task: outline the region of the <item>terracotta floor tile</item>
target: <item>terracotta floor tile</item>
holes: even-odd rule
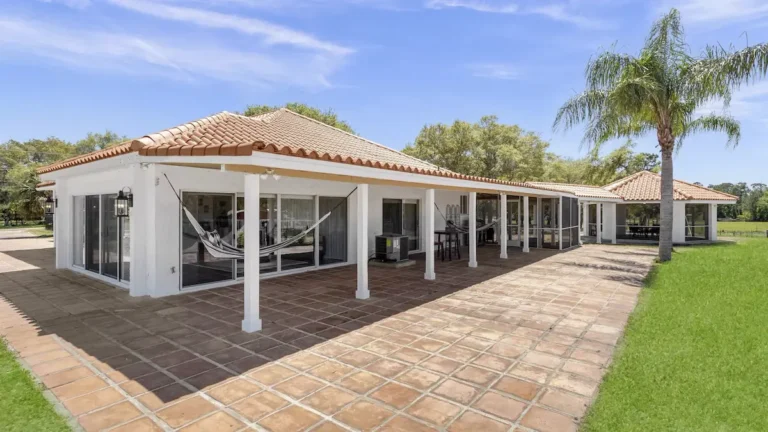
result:
[[[433,393],[442,396],[453,401],[464,405],[468,404],[480,393],[479,389],[451,379],[448,379],[442,383],[431,392]]]
[[[25,360],[29,366],[34,366],[45,362],[64,358],[70,356],[69,352],[62,349],[55,350],[44,352],[27,357],[23,360]]]
[[[553,371],[536,366],[520,363],[512,367],[512,368],[507,374],[519,377],[542,384],[544,384],[552,373]]]
[[[405,347],[391,354],[390,357],[412,364],[417,363],[429,356],[429,354],[425,352],[419,351],[413,348]]]
[[[468,381],[481,386],[487,386],[489,385],[500,376],[500,374],[472,366],[467,366],[454,374],[453,376],[463,380]]]
[[[185,379],[217,367],[214,364],[205,360],[199,358],[194,360],[171,367],[166,370],[181,379]]]
[[[236,379],[209,389],[207,393],[212,397],[224,404],[229,405],[234,402],[255,393],[259,392],[262,389],[258,385],[244,379]]]
[[[435,432],[438,430],[403,416],[396,416],[379,429],[379,432]]]
[[[428,369],[432,371],[437,372],[444,374],[449,374],[453,372],[461,366],[459,362],[442,357],[438,356],[433,356],[419,364],[419,366]]]
[[[442,428],[443,428],[462,410],[459,406],[440,400],[430,396],[426,396],[415,403],[407,410],[408,414],[421,419]]]
[[[490,418],[470,411],[467,411],[458,418],[448,429],[449,432],[476,432],[480,431],[485,432],[503,432],[508,430],[510,426]]]
[[[503,357],[511,359],[515,359],[525,352],[525,348],[518,345],[516,345],[502,341],[493,345],[487,352]]]
[[[163,409],[157,412],[157,416],[174,428],[178,428],[204,415],[216,410],[215,406],[201,397],[196,396],[191,398],[187,399]]]
[[[512,361],[498,356],[487,354],[482,354],[472,361],[472,364],[500,372],[504,372],[512,365]]]
[[[193,392],[180,384],[174,383],[146,393],[138,397],[137,400],[151,411],[156,411],[163,408],[168,405],[175,403],[181,399],[192,394]]]
[[[83,416],[78,419],[81,426],[87,431],[98,431],[109,428],[140,416],[141,412],[132,404],[126,401],[91,413]]]
[[[112,404],[125,399],[122,394],[121,394],[112,387],[99,390],[89,394],[64,401],[64,405],[74,416],[78,416]]]
[[[119,387],[132,396],[136,396],[155,389],[171,384],[175,380],[161,372],[157,372],[140,377],[134,380],[126,381],[120,384]]]
[[[232,373],[222,368],[215,368],[183,380],[187,383],[198,389],[203,390],[210,388],[230,379],[234,376]]]
[[[274,393],[268,391],[264,391],[253,395],[231,405],[232,408],[251,421],[255,421],[289,404],[287,400]]]
[[[341,409],[345,405],[351,402],[357,398],[355,394],[329,386],[316,392],[302,400],[302,403],[328,415],[332,415]]]
[[[547,368],[554,369],[560,367],[563,363],[563,359],[560,357],[534,351],[531,351],[526,354],[520,359],[527,363]]]
[[[539,404],[548,406],[560,411],[570,414],[576,417],[582,417],[586,411],[589,405],[589,399],[553,389],[548,389],[539,400]]]
[[[108,386],[108,384],[102,379],[96,376],[91,376],[57,387],[51,391],[60,399],[64,400],[76,397]]]
[[[493,387],[494,389],[513,395],[526,400],[532,400],[538,392],[540,387],[535,384],[504,375]]]
[[[327,361],[310,370],[308,373],[312,375],[330,382],[334,382],[356,369],[352,367],[335,361]]]
[[[354,350],[338,357],[337,360],[354,367],[363,367],[381,358],[380,356],[361,350]]]
[[[431,387],[442,378],[441,376],[423,369],[413,368],[396,377],[395,380],[411,386],[423,391]]]
[[[41,377],[75,367],[82,364],[75,358],[70,356],[65,358],[42,363],[35,366],[31,367],[32,372]]]
[[[271,386],[296,375],[296,373],[285,367],[278,365],[269,365],[258,369],[248,374],[248,376],[265,385]]]
[[[334,418],[354,428],[365,431],[373,429],[380,425],[395,413],[389,410],[366,401],[359,401],[346,408],[334,416]]]
[[[534,406],[526,413],[521,422],[523,426],[543,432],[575,432],[577,429],[577,425],[572,419],[560,414]]]
[[[472,407],[511,421],[515,421],[520,415],[526,407],[526,404],[508,397],[491,392],[487,392],[478,400],[472,405]]]
[[[91,370],[84,366],[78,367],[59,372],[53,373],[43,378],[43,384],[50,389],[90,376],[94,375]]]
[[[292,378],[275,386],[274,389],[280,392],[296,399],[300,399],[316,391],[325,386],[325,384],[315,379],[301,375]]]
[[[444,348],[448,345],[444,342],[429,338],[426,337],[413,342],[409,345],[412,347],[423,351],[432,352],[436,352]]]
[[[294,355],[286,359],[282,360],[282,362],[290,366],[303,371],[307,370],[316,366],[326,361],[324,358],[307,352],[302,352],[302,353]]]
[[[558,373],[551,381],[549,385],[563,389],[585,396],[591,396],[597,390],[597,383],[581,376],[568,373]]]
[[[322,418],[313,413],[295,405],[292,405],[259,421],[259,424],[274,432],[295,432],[302,431],[319,422]]]
[[[181,429],[184,432],[207,432],[211,431],[222,432],[233,432],[246,426],[244,424],[230,415],[221,411],[219,411],[211,415],[195,422]]]
[[[404,363],[388,359],[382,359],[365,367],[366,370],[373,373],[389,378],[391,378],[399,374],[411,366]]]
[[[111,429],[110,432],[161,432],[164,430],[154,422],[148,417],[143,417],[136,420],[132,421],[114,429]]]
[[[480,354],[480,352],[467,348],[455,345],[440,351],[440,355],[460,362],[467,362],[476,357]]]
[[[365,371],[361,371],[342,379],[339,383],[340,386],[358,393],[365,394],[385,381],[385,380]]]
[[[380,388],[372,393],[371,393],[370,397],[383,402],[398,409],[403,409],[419,397],[421,393],[415,390],[409,388],[402,385],[390,382],[384,385]]]

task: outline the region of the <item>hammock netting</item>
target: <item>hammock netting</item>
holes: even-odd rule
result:
[[[166,179],[176,195],[188,220],[196,232],[200,241],[211,256],[221,259],[244,259],[245,253],[244,248],[238,248],[222,240],[217,231],[206,231],[200,224],[186,207],[167,176],[165,174]],[[268,256],[297,242],[310,233],[329,217],[335,209],[345,201],[342,201],[333,208],[312,225],[301,232],[285,240],[273,245],[263,246],[259,248],[259,256],[262,257]],[[358,188],[354,188],[345,199],[346,200]]]

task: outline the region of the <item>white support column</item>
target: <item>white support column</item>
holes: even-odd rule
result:
[[[580,220],[581,224],[580,225],[581,236],[589,236],[589,202],[580,203],[581,208],[580,215],[581,219]]]
[[[602,244],[602,203],[596,203],[596,240],[597,244]]]
[[[717,223],[717,208],[718,204],[710,204],[709,207],[709,222],[708,220],[709,228],[709,241],[716,241],[718,236]]]
[[[130,250],[132,253],[130,266],[131,274],[129,291],[131,296],[141,296],[149,294],[147,283],[147,264],[146,243],[148,235],[146,231],[148,223],[146,219],[149,194],[148,196],[147,183],[145,180],[146,172],[142,170],[141,164],[135,164],[131,166],[132,181],[131,188],[133,195],[133,206],[130,210],[129,226],[130,238]]]
[[[559,250],[563,250],[563,198],[564,197],[560,196],[558,202],[558,225],[559,237],[558,235],[559,241]]]
[[[522,210],[523,218],[523,253],[530,253],[529,244],[529,197],[524,195],[523,200],[523,212]]]
[[[368,215],[369,193],[369,184],[359,184],[357,191],[357,284],[356,299],[368,299],[370,295],[368,281],[368,260],[369,256],[368,243]]]
[[[501,249],[500,254],[501,259],[508,259],[507,248],[508,233],[507,218],[507,194],[500,194],[500,215],[499,224],[500,246]]]
[[[477,223],[476,210],[477,192],[470,192],[469,197],[469,267],[473,268],[477,267]]]
[[[57,179],[54,194],[55,203],[54,212],[54,233],[55,255],[55,263],[57,269],[68,269],[72,263],[69,252],[73,249],[71,232],[73,213],[71,201],[72,201],[67,189],[67,179]]]
[[[543,216],[542,198],[537,196],[536,214],[534,215],[536,222],[536,231],[535,231],[537,239],[536,245],[537,249],[541,249],[543,244],[543,219],[542,214]]]
[[[605,213],[604,218],[606,227],[605,230],[607,234],[607,237],[611,240],[611,244],[616,244],[617,240],[616,217],[616,203],[606,203],[604,206]]]
[[[424,278],[427,280],[434,280],[436,276],[435,271],[434,230],[435,220],[435,189],[426,189],[425,208],[425,216],[426,222],[425,231],[425,249],[426,253],[425,258],[425,271]]]
[[[244,174],[244,202],[245,216],[250,222],[250,230],[247,226],[244,232],[245,255],[244,260],[244,318],[242,322],[242,330],[246,332],[254,332],[262,330],[262,322],[260,318],[260,232],[258,223],[260,211],[260,180],[258,174]]]

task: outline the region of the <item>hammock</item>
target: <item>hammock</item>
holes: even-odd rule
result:
[[[470,233],[468,228],[461,227],[457,225],[452,221],[448,220],[445,216],[440,210],[435,202],[435,206],[441,216],[446,222],[446,226],[461,233],[466,234]],[[475,229],[479,232],[484,231],[490,228],[498,223],[498,219]]]
[[[217,231],[207,231],[203,228],[186,207],[168,178],[166,174],[164,174],[169,184],[179,200],[183,210],[192,226],[198,235],[199,239],[211,256],[221,259],[244,259],[245,254],[244,249],[235,247],[223,241]],[[344,202],[343,200],[328,212],[315,223],[303,231],[279,243],[259,248],[259,257],[268,256],[295,243],[311,232],[331,215],[332,212]],[[355,188],[345,199],[346,201],[357,188]]]

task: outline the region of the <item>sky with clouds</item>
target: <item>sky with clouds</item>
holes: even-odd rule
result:
[[[551,128],[556,110],[570,96],[583,89],[583,69],[590,56],[615,44],[619,51],[637,52],[652,21],[673,6],[681,10],[692,54],[698,54],[708,42],[739,46],[768,40],[768,2],[759,0],[3,0],[0,19],[0,141],[55,136],[74,141],[89,132],[107,129],[129,136],[140,136],[225,110],[241,111],[249,104],[281,104],[294,100],[334,110],[363,136],[399,150],[414,139],[424,124],[460,120],[475,121],[487,113],[536,132],[551,143],[551,150],[573,158],[583,155],[580,131],[553,132]],[[768,78],[735,93],[729,111],[742,122],[742,142],[736,150],[726,149],[724,136],[706,133],[689,139],[676,158],[676,178],[708,184],[728,181],[767,182],[768,145],[764,137],[768,122]],[[638,140],[639,151],[656,151],[654,135]],[[722,104],[710,103],[701,112],[722,111]]]

